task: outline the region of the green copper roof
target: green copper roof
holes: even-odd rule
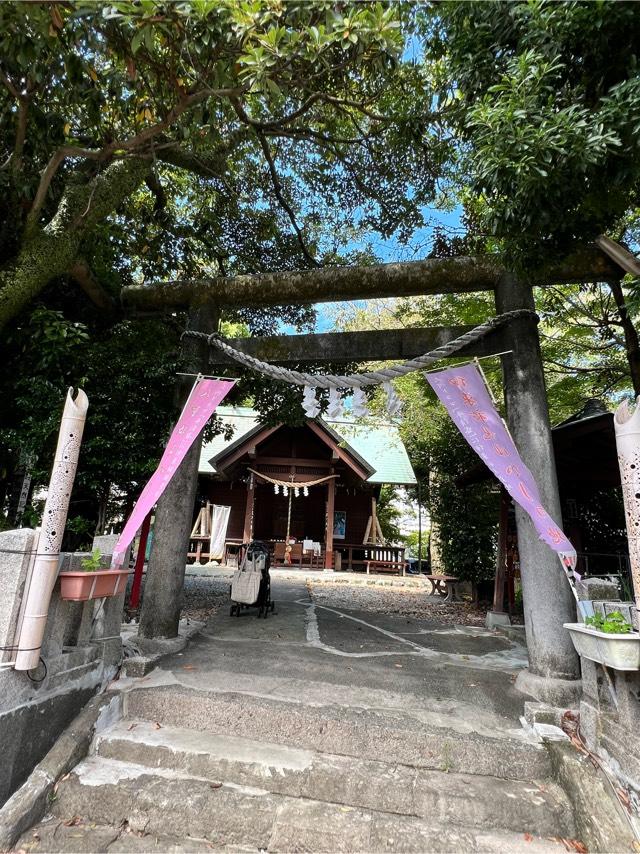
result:
[[[402,484],[408,485],[417,483],[405,448],[395,425],[371,418],[365,423],[355,423],[346,417],[339,420],[326,419],[325,423],[335,431],[345,445],[349,447],[365,460],[375,472],[367,479],[371,483]],[[203,445],[200,458],[199,471],[203,474],[216,474],[216,469],[210,462],[230,445],[235,443],[260,425],[258,415],[253,409],[246,407],[219,406],[216,412],[225,428],[230,426],[234,428],[232,437],[226,441],[222,433]]]

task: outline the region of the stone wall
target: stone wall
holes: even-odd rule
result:
[[[589,749],[603,759],[620,780],[640,797],[640,687],[640,671],[616,671],[581,656],[582,680],[582,696],[580,704],[580,733]],[[578,585],[578,592],[581,599],[612,604],[602,607],[603,611],[619,610],[635,623],[634,604],[619,602],[617,586],[613,583],[597,579],[586,579]]]
[[[35,532],[29,529],[0,532],[0,723],[0,742],[3,752],[0,774],[0,805],[24,781],[34,766],[50,748],[58,736],[92,695],[112,679],[122,661],[122,645],[120,634],[124,596],[78,603],[63,601],[60,597],[60,584],[56,584],[49,609],[42,651],[43,665],[28,674],[14,670],[10,665],[23,596],[34,552]],[[98,537],[94,542],[108,564],[116,537]],[[80,568],[81,554],[63,554],[59,565],[66,569]]]

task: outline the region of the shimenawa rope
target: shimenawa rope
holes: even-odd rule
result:
[[[235,361],[249,369],[265,375],[275,380],[286,381],[295,385],[326,388],[357,388],[381,384],[421,369],[439,360],[450,357],[466,346],[474,343],[511,321],[523,318],[539,319],[535,311],[528,309],[519,309],[501,314],[470,330],[453,340],[421,356],[401,364],[377,370],[347,375],[315,374],[291,370],[265,362],[235,349],[218,333],[209,334],[193,330],[186,330],[181,337],[187,337],[206,340],[209,345],[215,347]]]

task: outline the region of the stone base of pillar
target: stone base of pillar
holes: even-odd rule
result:
[[[574,709],[578,707],[583,685],[580,679],[572,680],[550,677],[542,677],[525,669],[519,673],[515,683],[516,689],[535,698],[539,701],[557,707],[563,707],[567,709]]]
[[[485,624],[486,628],[493,629],[498,627],[511,626],[511,621],[509,615],[503,612],[489,611],[486,615]]]
[[[323,570],[323,572],[328,573],[333,573],[334,571],[334,569],[333,568],[329,568],[325,567]]]

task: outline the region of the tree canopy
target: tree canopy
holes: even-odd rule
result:
[[[427,55],[437,68],[442,93],[448,104],[447,121],[461,137],[459,152],[465,194],[487,236],[496,236],[514,256],[526,258],[591,239],[616,225],[629,209],[637,206],[640,175],[640,83],[637,50],[640,33],[640,16],[635,2],[586,3],[574,0],[559,3],[546,0],[479,3],[462,1],[437,4],[423,26],[427,36]]]
[[[335,252],[344,213],[360,208],[363,220],[389,232],[419,219],[419,207],[429,197],[434,179],[419,182],[410,195],[406,186],[417,170],[426,176],[430,152],[420,143],[422,108],[410,99],[419,84],[419,74],[403,66],[403,89],[387,90],[387,77],[396,66],[404,44],[396,6],[381,3],[279,2],[123,2],[101,5],[79,1],[47,4],[6,3],[0,7],[0,117],[6,130],[1,141],[0,326],[12,319],[56,277],[70,275],[82,281],[105,240],[124,280],[215,271],[226,273],[312,265]],[[120,231],[117,252],[103,233],[106,219]],[[320,224],[328,206],[332,209],[335,233],[332,241]],[[386,147],[404,150],[404,157],[384,158]]]

